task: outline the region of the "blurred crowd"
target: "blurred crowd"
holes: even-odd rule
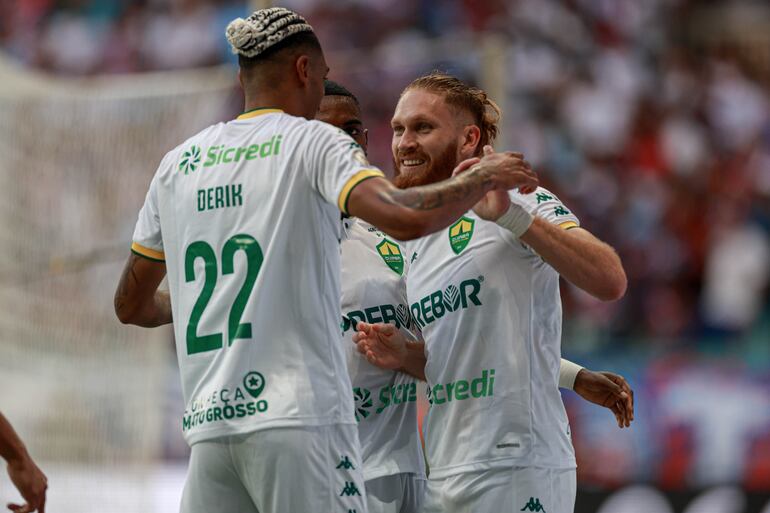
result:
[[[365,121],[370,127],[372,161],[389,168],[389,118],[399,91],[416,74],[440,68],[482,85],[489,63],[481,53],[493,33],[504,42],[498,66],[502,65],[504,121],[499,148],[522,150],[536,167],[546,185],[577,213],[586,227],[619,250],[629,276],[628,296],[618,304],[604,305],[569,287],[565,288],[566,334],[576,346],[593,350],[618,341],[654,340],[669,347],[699,344],[716,350],[767,335],[770,316],[770,103],[766,38],[770,8],[763,2],[700,2],[679,0],[411,0],[295,0],[280,3],[299,10],[314,25],[333,65],[331,77],[344,83],[361,97]],[[0,48],[20,62],[58,74],[79,75],[165,70],[234,62],[223,37],[227,21],[250,12],[246,2],[189,0],[24,0],[0,2]],[[729,32],[731,20],[738,26],[734,35]]]

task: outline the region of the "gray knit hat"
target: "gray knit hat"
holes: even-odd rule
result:
[[[279,7],[257,10],[246,19],[238,18],[232,21],[226,28],[226,37],[231,46],[233,53],[247,57],[255,57],[289,37],[302,32],[313,32],[312,28],[302,16],[290,10]]]

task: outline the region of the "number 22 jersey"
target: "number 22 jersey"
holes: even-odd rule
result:
[[[188,443],[268,428],[355,423],[344,351],[340,343],[340,210],[345,211],[349,193],[359,182],[383,173],[369,165],[359,146],[342,131],[322,123],[288,115],[276,109],[259,109],[203,130],[166,155],[153,179],[134,232],[132,250],[141,256],[166,262],[185,409],[181,427]]]

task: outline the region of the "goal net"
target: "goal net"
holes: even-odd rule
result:
[[[228,119],[238,108],[233,68],[224,68],[84,80],[64,80],[22,72],[0,59],[0,339],[0,410],[10,419],[50,479],[50,511],[152,511],[157,473],[150,471],[181,435],[167,410],[182,407],[178,386],[172,334],[169,329],[149,330],[122,326],[115,317],[112,295],[129,250],[131,233],[151,179],[164,153],[210,123]],[[4,472],[0,478],[0,501],[18,499]]]

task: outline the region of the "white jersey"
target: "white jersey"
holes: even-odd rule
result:
[[[409,265],[398,243],[362,220],[346,219],[344,223],[347,234],[342,243],[342,285],[343,343],[347,352],[347,362],[353,388],[362,452],[365,481],[401,473],[411,473],[424,476],[424,462],[417,421],[417,399],[418,379],[403,373],[381,369],[370,364],[357,351],[352,341],[352,336],[359,321],[392,323],[411,339],[412,322],[409,312],[404,278]]]
[[[324,425],[355,422],[344,353],[340,343],[340,214],[353,187],[369,177],[382,175],[368,164],[363,153],[347,134],[326,124],[287,115],[276,109],[259,109],[205,129],[166,155],[153,179],[135,229],[132,250],[137,254],[166,261],[178,358],[186,409],[181,423],[188,444],[225,435],[240,434],[273,427]]]
[[[568,468],[576,466],[567,417],[558,388],[561,328],[561,305],[557,272],[507,230],[479,218],[471,211],[447,229],[409,243],[407,250],[411,263],[407,286],[412,318],[421,329],[426,342],[428,394],[431,405],[424,428],[430,477],[439,479],[461,473],[499,467],[522,466]],[[534,214],[565,228],[577,226],[579,221],[547,190],[540,188],[529,196],[511,192],[511,198]]]

